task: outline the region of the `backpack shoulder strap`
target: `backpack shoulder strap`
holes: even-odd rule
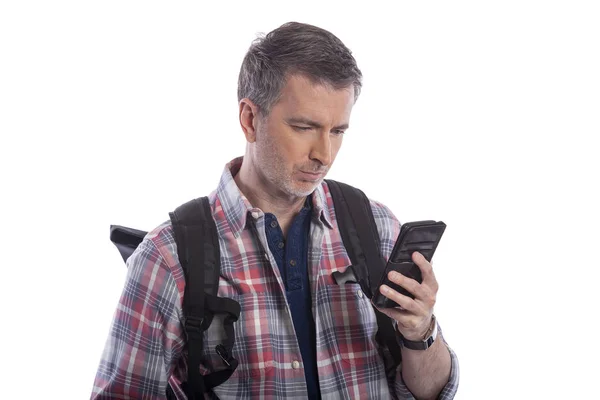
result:
[[[237,321],[240,311],[239,303],[231,299],[217,297],[220,267],[220,251],[218,239],[218,233],[208,198],[202,197],[183,204],[169,214],[173,228],[178,251],[178,256],[184,272],[186,283],[183,304],[183,310],[187,339],[188,363],[188,379],[184,389],[189,399],[204,398],[204,393],[227,380],[237,367],[238,361],[231,356],[234,342],[233,322]],[[223,360],[227,369],[204,376],[200,375],[199,367],[202,359],[203,333],[210,325],[215,313],[227,313],[223,323],[226,338],[224,343],[216,346],[216,352]]]
[[[369,199],[362,191],[347,184],[331,180],[326,180],[333,200],[337,221],[345,248],[351,260],[353,271],[364,293],[370,298],[378,286],[379,280],[385,269],[385,263],[381,253],[380,240]],[[394,369],[401,363],[401,352],[391,319],[374,308],[378,324],[377,341],[388,348],[395,362]]]

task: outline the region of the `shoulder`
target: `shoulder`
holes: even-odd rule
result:
[[[173,254],[176,254],[176,245],[172,226],[170,221],[166,221],[164,222],[147,233],[143,240],[132,255],[131,257],[156,259],[169,264],[169,261],[173,258]]]
[[[389,207],[378,201],[371,198],[361,189],[357,187],[352,187],[363,193],[368,199],[377,229],[381,244],[382,255],[387,259],[392,250],[397,237],[399,235],[401,224]],[[328,185],[330,180],[328,180],[327,185],[323,184],[323,190],[328,201],[327,204],[329,207],[334,208],[334,206]],[[332,219],[336,218],[332,212]],[[344,185],[351,186],[346,184]]]
[[[175,255],[176,255],[176,244],[172,225],[170,221],[165,221],[147,233],[142,244],[144,244],[149,248],[153,250],[167,261]]]
[[[376,220],[380,220],[381,223],[390,224],[401,224],[397,218],[390,208],[384,204],[378,201],[369,198],[371,209]]]
[[[328,179],[324,181],[320,187],[318,193],[322,198],[326,208],[335,209],[331,184],[337,184],[340,188],[345,187],[350,190],[341,191],[347,195],[353,192],[366,196],[369,201],[372,213],[378,226],[381,224],[383,228],[390,227],[393,225],[400,225],[399,221],[389,207],[378,201],[371,198],[360,188],[341,182]]]
[[[160,280],[166,284],[162,287],[175,285],[179,292],[183,293],[185,282],[182,268],[179,262],[176,244],[172,225],[170,221],[166,221],[149,231],[135,251],[127,261],[128,268],[130,271],[130,275],[137,275],[136,280],[143,282]]]
[[[386,260],[389,258],[397,238],[400,232],[401,224],[389,207],[388,207],[382,203],[372,199],[369,199],[374,219],[377,226],[381,244],[381,250],[382,254]]]
[[[129,267],[140,268],[144,269],[144,274],[153,274],[159,276],[165,276],[165,280],[175,284],[182,296],[185,289],[185,276],[178,255],[178,251],[173,226],[170,220],[167,220],[147,233],[143,240],[129,259],[127,263]],[[208,196],[214,218],[215,209],[217,206],[217,197],[215,191]]]

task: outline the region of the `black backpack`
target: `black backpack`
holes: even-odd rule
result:
[[[220,266],[220,253],[217,230],[207,197],[200,197],[180,206],[173,212],[169,213],[174,232],[180,262],[184,271],[186,286],[183,303],[188,357],[188,379],[182,386],[189,399],[199,399],[204,397],[204,393],[226,381],[238,367],[238,361],[231,356],[235,337],[233,324],[239,317],[240,305],[234,300],[217,296]],[[385,266],[380,250],[380,240],[369,200],[362,191],[346,184],[331,180],[326,180],[330,190],[342,239],[352,265],[349,269],[369,299],[377,287]],[[215,351],[223,360],[227,369],[202,376],[199,370],[203,341],[203,333],[209,327],[216,313],[227,314],[223,323],[226,336],[224,343],[217,345]],[[388,377],[393,375],[401,360],[401,352],[391,319],[374,308],[377,317],[378,331],[376,338],[379,344],[389,349],[394,362],[386,372]],[[147,232],[121,226],[111,225],[110,239],[117,247],[125,262],[146,236]],[[175,399],[174,393],[168,384],[166,398]],[[188,246],[188,243],[204,243],[204,246]]]

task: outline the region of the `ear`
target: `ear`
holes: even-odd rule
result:
[[[258,106],[253,103],[250,99],[246,98],[239,101],[239,118],[240,124],[245,136],[248,143],[254,143],[256,139],[256,133],[258,121]]]

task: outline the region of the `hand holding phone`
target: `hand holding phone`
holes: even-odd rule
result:
[[[442,236],[445,230],[446,226],[444,222],[440,221],[426,220],[407,223],[402,225],[400,233],[385,268],[383,275],[377,288],[373,295],[372,301],[378,308],[390,308],[399,306],[397,303],[389,299],[380,293],[379,287],[384,284],[390,287],[394,290],[404,295],[414,299],[413,295],[400,286],[392,282],[388,278],[389,272],[394,271],[398,272],[422,284],[422,277],[420,269],[412,260],[412,253],[416,251],[420,253],[430,262]]]

